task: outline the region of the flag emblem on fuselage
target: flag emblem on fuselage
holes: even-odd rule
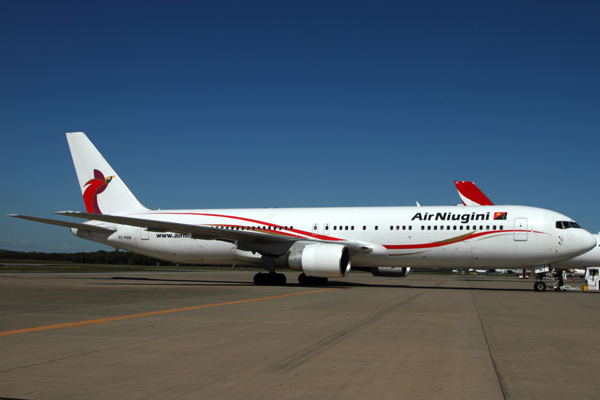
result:
[[[507,212],[496,212],[495,211],[493,220],[507,220]]]

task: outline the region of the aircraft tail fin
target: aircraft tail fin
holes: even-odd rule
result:
[[[490,201],[473,182],[467,181],[454,181],[455,184],[464,205],[468,206],[471,205],[479,205],[483,206],[488,205],[494,205],[494,203]]]
[[[83,132],[66,133],[67,138],[87,212],[99,214],[119,214],[149,211],[135,197],[88,138]]]

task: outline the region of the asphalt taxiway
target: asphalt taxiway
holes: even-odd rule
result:
[[[477,276],[411,275],[406,278],[381,278],[358,272],[323,287],[303,287],[296,284],[297,273],[287,272],[289,285],[278,287],[255,286],[251,283],[254,272],[207,271],[199,272],[123,273],[0,273],[0,398],[27,399],[104,398],[152,399],[178,398],[313,399],[420,399],[443,398],[480,399],[597,398],[599,390],[595,385],[600,369],[600,293],[533,291],[533,281],[506,277]]]

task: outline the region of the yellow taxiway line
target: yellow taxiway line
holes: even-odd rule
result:
[[[142,317],[166,314],[185,311],[214,307],[261,301],[277,299],[293,296],[336,290],[341,288],[328,288],[330,289],[325,289],[303,292],[286,294],[274,296],[249,299],[220,303],[210,304],[158,311],[137,314],[120,316],[84,321],[66,323],[53,325],[29,328],[0,332],[0,336],[4,336],[25,333],[54,329],[76,327],[93,324],[101,324],[121,320]]]

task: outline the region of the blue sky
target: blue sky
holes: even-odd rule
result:
[[[453,180],[473,180],[495,204],[522,204],[552,209],[572,217],[592,233],[600,230],[597,200],[600,192],[594,176],[600,145],[600,5],[597,1],[417,2],[287,1],[70,2],[14,1],[0,5],[0,131],[2,139],[0,211],[53,218],[53,211],[85,209],[64,133],[83,130],[143,204],[153,208],[205,208],[339,206],[444,205],[460,203]],[[109,248],[73,237],[68,229],[0,216],[0,248],[28,251],[90,251]]]

